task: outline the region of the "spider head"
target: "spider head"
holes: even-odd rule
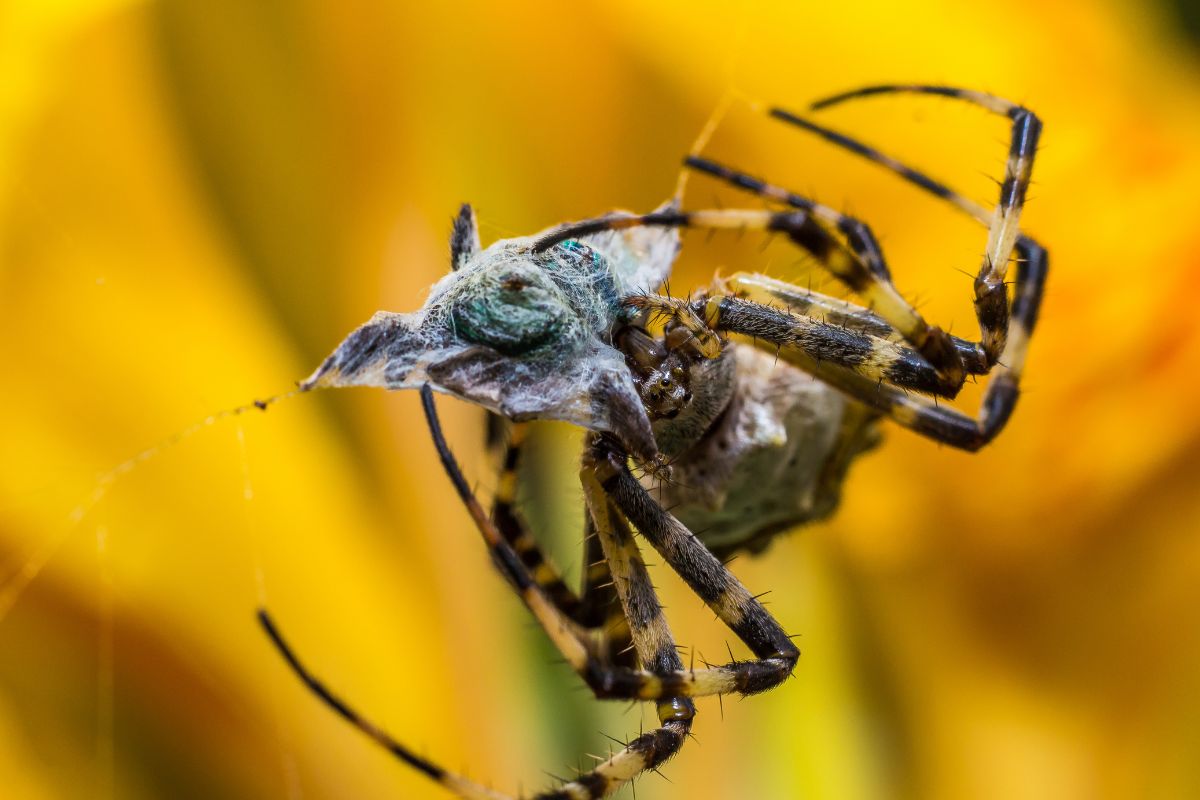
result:
[[[570,239],[543,252],[534,252],[528,239],[503,240],[483,249],[457,225],[452,243],[453,270],[433,286],[424,307],[411,314],[380,312],[348,336],[300,388],[305,389],[353,385],[403,389],[427,384],[515,420],[558,419],[617,436],[633,456],[645,462],[658,456],[649,420],[622,354],[608,343],[608,333],[620,311],[617,290],[603,256],[587,245]]]

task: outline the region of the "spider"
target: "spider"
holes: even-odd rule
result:
[[[1042,124],[1030,110],[986,93],[940,86],[880,85],[850,91],[812,103],[813,111],[852,99],[900,91],[966,100],[1011,120],[1011,144],[997,207],[993,212],[867,145],[783,109],[768,114],[869,159],[966,213],[990,229],[987,246],[973,289],[980,340],[964,340],[928,323],[894,287],[881,249],[867,223],[693,153],[684,164],[769,201],[763,210],[682,210],[677,198],[644,215],[618,212],[481,247],[472,208],[464,204],[452,225],[451,272],[435,284],[424,307],[412,314],[381,312],[349,336],[300,388],[357,385],[418,389],[439,457],[498,568],[568,663],[597,697],[655,702],[660,727],[637,736],[608,759],[537,799],[601,798],[675,755],[691,731],[698,696],[763,693],[790,677],[800,655],[790,636],[722,563],[737,551],[760,551],[780,532],[832,513],[849,463],[876,443],[882,417],[938,442],[973,451],[990,442],[1010,419],[1047,275],[1048,253],[1018,228]],[[514,506],[519,458],[528,419],[568,420],[587,430],[580,474],[586,506],[585,575],[577,593],[546,559]],[[859,306],[757,274],[739,273],[686,300],[654,292],[667,280],[683,229],[752,229],[783,234],[865,302]],[[643,563],[634,529],[753,653],[753,659],[697,668],[684,665]],[[441,431],[432,391],[456,395],[513,422],[496,496],[489,514],[468,485]],[[343,702],[300,662],[264,609],[259,621],[293,671],[326,704],[391,753],[463,799],[504,797],[415,754]],[[969,375],[991,375],[977,419],[935,403],[955,396]],[[1005,276],[1015,252],[1016,273],[1011,300]]]

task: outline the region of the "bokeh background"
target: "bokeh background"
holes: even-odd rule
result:
[[[411,310],[446,267],[449,218],[463,199],[476,204],[486,241],[621,207],[648,211],[673,189],[679,160],[726,91],[795,107],[826,93],[876,81],[947,82],[1027,102],[1047,123],[1026,226],[1052,250],[1053,273],[1019,411],[1004,436],[978,456],[952,452],[897,429],[852,471],[838,518],[782,539],[763,557],[734,565],[803,645],[795,681],[749,702],[702,702],[695,744],[636,788],[639,798],[1167,798],[1200,796],[1200,328],[1195,321],[1200,290],[1200,71],[1193,10],[1142,2],[882,3],[246,3],[233,0],[6,0],[0,4],[0,774],[4,798],[435,798],[443,795],[341,722],[296,683],[254,625],[254,608],[266,601],[305,659],[344,695],[418,750],[507,791],[542,789],[586,759],[654,720],[642,709],[591,702],[495,574],[437,464],[413,395],[360,390],[312,395],[193,428],[216,412],[288,389],[375,309]],[[970,282],[985,232],[883,173],[734,104],[707,151],[865,217],[880,231],[899,283],[937,321],[971,331]],[[1006,149],[1004,122],[965,104],[899,96],[828,111],[826,117],[991,204]],[[578,431],[544,426],[528,471],[529,512],[566,569],[577,569],[581,502],[573,480]],[[715,269],[753,268],[821,283],[792,251],[730,236],[688,237],[674,288],[703,286]],[[679,641],[717,658],[731,638],[673,576],[657,571]],[[451,440],[482,493],[494,485],[478,410],[442,399]],[[748,203],[694,177],[687,205]],[[165,439],[132,469],[110,470]]]

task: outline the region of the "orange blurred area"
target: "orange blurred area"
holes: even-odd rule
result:
[[[21,0],[0,4],[0,329],[7,371],[0,399],[0,794],[6,798],[432,798],[448,796],[351,729],[298,684],[257,628],[253,612],[266,602],[307,662],[346,698],[419,752],[509,793],[538,791],[610,747],[654,722],[653,710],[592,701],[494,570],[438,463],[414,394],[359,390],[292,397],[261,413],[212,415],[289,389],[375,309],[412,310],[447,267],[449,217],[465,199],[478,209],[485,242],[620,207],[648,211],[672,192],[682,157],[726,92],[795,108],[831,92],[878,82],[944,83],[989,91],[1032,107],[1046,123],[1024,226],[1051,250],[1052,274],[1018,412],[1001,438],[977,456],[949,450],[888,425],[886,443],[852,469],[839,514],[733,566],[804,649],[794,681],[746,702],[701,701],[694,744],[637,786],[638,798],[1176,798],[1200,796],[1200,336],[1194,304],[1200,289],[1200,59],[1163,9],[1131,3],[894,4],[684,3],[373,4]],[[971,283],[987,233],[930,196],[736,102],[706,152],[867,219],[880,235],[899,285],[931,319],[972,336]],[[949,100],[897,95],[831,109],[822,117],[991,205],[1007,152],[1005,121]],[[579,431],[550,424],[536,430],[528,512],[572,576],[578,568],[583,506],[575,484]],[[802,282],[824,280],[779,243],[688,235],[672,289],[704,287],[716,270],[758,269]],[[654,571],[679,642],[717,659],[731,637],[675,576]],[[438,402],[454,448],[484,495],[495,485],[478,410],[444,397]],[[693,176],[688,207],[758,203]]]

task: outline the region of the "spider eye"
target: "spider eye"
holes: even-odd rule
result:
[[[489,347],[505,355],[515,356],[525,354],[553,341],[560,336],[567,324],[568,310],[555,293],[533,281],[527,275],[514,272],[498,276],[497,281],[473,287],[470,293],[456,299],[451,308],[451,320],[458,335],[467,341]]]

